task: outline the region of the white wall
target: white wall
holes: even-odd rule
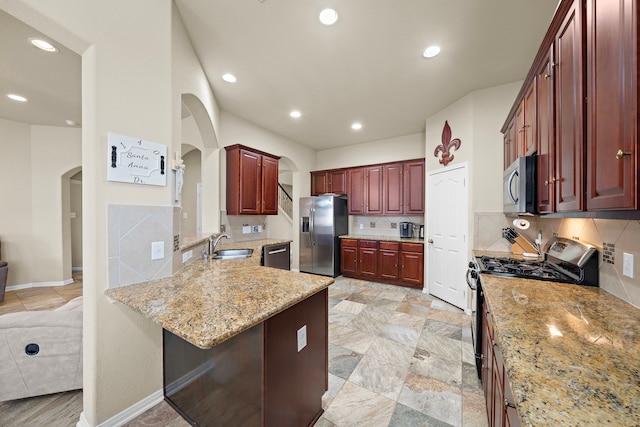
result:
[[[81,165],[81,129],[46,126],[34,126],[0,119],[0,180],[3,184],[0,189],[0,199],[8,201],[0,213],[0,238],[3,242],[3,260],[10,263],[8,286],[25,287],[44,284],[63,284],[71,280],[71,256],[69,207],[70,182],[62,175]]]
[[[409,135],[330,149],[318,151],[316,155],[316,164],[314,170],[320,170],[367,165],[420,158],[425,157],[424,134],[418,133]]]
[[[502,212],[503,139],[500,130],[523,82],[516,82],[472,92],[429,118],[425,121],[426,163],[427,172],[440,169],[444,167],[433,154],[436,147],[442,143],[442,132],[446,120],[452,131],[452,139],[458,138],[462,142],[459,150],[450,150],[455,158],[447,165],[450,166],[465,162],[469,164],[469,227],[468,234],[470,241],[469,249],[473,249],[474,223],[473,212]],[[425,207],[428,215],[429,207]]]

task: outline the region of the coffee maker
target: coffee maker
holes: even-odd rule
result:
[[[415,235],[415,224],[412,222],[400,222],[399,224],[400,236],[402,238],[413,238]]]

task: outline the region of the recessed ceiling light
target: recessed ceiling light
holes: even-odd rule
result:
[[[31,44],[40,49],[44,51],[54,53],[54,52],[58,52],[58,49],[50,43],[44,40],[34,38],[30,38],[29,40]]]
[[[440,47],[438,46],[430,46],[423,52],[423,56],[426,58],[430,58],[434,57],[439,54],[440,50]]]
[[[13,100],[21,102],[26,102],[27,100],[28,99],[24,97],[16,94],[8,94],[7,97]]]
[[[301,112],[296,110],[294,110],[290,112],[290,117],[295,118],[300,118],[301,116]]]
[[[234,83],[238,80],[236,78],[233,74],[227,73],[222,76],[222,78],[223,80],[229,83]]]
[[[362,124],[358,122],[354,122],[351,126],[352,129],[355,130],[360,130],[362,128]]]
[[[327,26],[332,25],[337,22],[338,17],[338,13],[333,9],[328,8],[323,10],[322,10],[319,15],[319,19],[322,24],[327,25]]]

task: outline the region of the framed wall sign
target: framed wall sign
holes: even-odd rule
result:
[[[167,146],[160,144],[109,132],[108,137],[108,157],[109,161],[107,179],[113,181],[150,185],[166,186],[167,156]]]

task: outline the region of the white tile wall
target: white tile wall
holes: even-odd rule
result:
[[[174,247],[173,231],[174,227],[175,207],[169,206],[108,205],[108,234],[109,278],[108,283],[110,288],[118,287],[169,276],[172,274]],[[164,259],[151,260],[151,243],[159,241],[164,242]]]
[[[525,217],[531,222],[531,227],[525,231],[517,230],[532,241],[536,238],[538,230],[542,231],[543,246],[555,232],[559,236],[577,239],[598,247],[600,261],[599,268],[599,275],[600,287],[640,309],[640,220],[610,220],[606,219],[558,218],[550,219],[542,217]],[[475,213],[474,249],[483,250],[510,251],[511,245],[501,237],[503,227],[510,226],[514,218],[508,217],[500,213]],[[624,252],[633,254],[635,262],[633,279],[622,275],[622,261]],[[603,243],[614,245],[613,264],[603,261]]]

